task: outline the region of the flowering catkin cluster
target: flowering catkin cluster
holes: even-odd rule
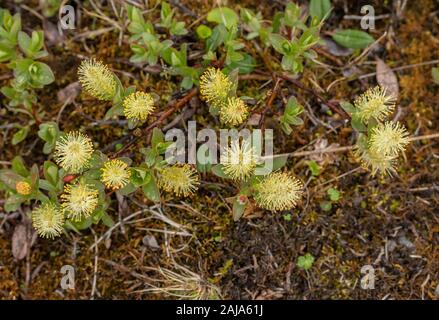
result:
[[[379,86],[368,90],[357,98],[354,103],[357,110],[357,114],[363,122],[368,123],[369,120],[374,119],[378,121],[382,121],[388,116],[392,113],[395,107],[395,97],[387,95],[386,89]]]
[[[84,218],[88,218],[93,213],[96,208],[98,204],[98,197],[99,191],[92,185],[81,181],[73,185],[69,184],[64,187],[64,192],[61,196],[62,202],[61,206],[64,211],[67,215],[67,217],[75,221],[80,221]]]
[[[200,76],[200,92],[203,99],[212,107],[219,111],[220,119],[221,122],[229,126],[236,126],[242,124],[247,118],[249,113],[247,106],[243,100],[233,95],[232,89],[234,84],[230,80],[221,70],[213,68],[209,68]]]
[[[39,235],[44,238],[48,238],[52,239],[58,236],[62,233],[63,229],[64,221],[64,214],[57,205],[51,202],[46,202],[48,203],[43,204],[37,208],[32,212],[32,222]]]
[[[56,142],[55,147],[55,155],[54,153],[55,160],[66,172],[75,174],[80,172],[84,169],[88,167],[93,151],[93,145],[91,139],[87,136],[78,131],[72,131],[63,136]]]
[[[303,193],[303,183],[289,173],[279,172],[274,172],[265,177],[262,181],[255,186],[255,193],[254,197],[256,202],[259,207],[272,211],[288,210],[294,208],[301,197]]]
[[[44,237],[53,238],[60,235],[63,227],[65,218],[78,222],[93,215],[99,206],[99,190],[95,184],[87,182],[81,177],[74,181],[65,185],[62,193],[59,198],[61,205],[51,202],[44,203],[33,211],[32,216],[33,224],[40,236]],[[71,131],[59,138],[55,145],[54,157],[59,166],[68,174],[73,174],[73,177],[77,176],[89,169],[92,157],[95,153],[92,141],[87,135],[78,131]],[[131,174],[131,168],[123,161],[119,159],[113,159],[104,162],[100,171],[100,182],[109,189],[114,191],[123,188],[129,183]],[[31,191],[29,183],[19,181],[16,186],[17,192],[24,195],[29,194]]]
[[[231,144],[221,155],[220,161],[223,166],[224,172],[234,180],[243,180],[251,176],[255,169],[258,161],[258,157],[254,149],[246,139],[241,144],[238,139],[233,141]]]
[[[115,97],[117,89],[117,84],[114,73],[105,65],[101,62],[94,59],[84,60],[81,64],[78,70],[79,81],[86,92],[96,98],[102,100],[111,101]]]
[[[78,70],[79,81],[86,92],[99,100],[112,101],[118,96],[118,84],[116,75],[111,71],[109,67],[101,62],[94,59],[83,60]],[[124,115],[128,119],[140,121],[145,121],[154,110],[154,100],[151,94],[143,92],[133,92],[122,99],[123,111]]]
[[[197,172],[194,168],[187,164],[179,164],[167,167],[162,169],[159,175],[158,184],[161,189],[167,192],[172,193],[178,196],[182,196],[186,197],[192,195],[197,189],[199,184],[199,180]]]
[[[129,182],[131,174],[130,170],[127,164],[121,160],[117,159],[113,159],[106,162],[101,170],[101,180],[105,185],[108,189],[117,190],[126,186]]]
[[[372,175],[379,173],[386,174],[390,174],[395,171],[395,165],[399,156],[405,149],[409,142],[408,133],[406,129],[401,123],[392,121],[385,121],[386,117],[390,115],[395,106],[395,101],[394,97],[388,96],[385,89],[378,87],[371,89],[355,100],[356,114],[363,123],[368,126],[368,135],[360,135],[355,150],[355,154],[365,168],[370,168]]]
[[[142,92],[134,92],[125,98],[123,102],[124,110],[124,114],[127,119],[132,119],[141,121],[145,121],[148,117],[154,110],[154,99],[150,94]]]

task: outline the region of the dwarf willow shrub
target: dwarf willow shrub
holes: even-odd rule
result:
[[[377,173],[390,174],[394,173],[397,160],[400,155],[405,149],[409,142],[407,129],[400,123],[392,121],[386,120],[395,108],[395,98],[387,94],[385,89],[378,86],[367,91],[356,99],[353,105],[346,102],[341,104],[345,111],[349,113],[352,118],[351,125],[358,133],[358,137],[354,152],[357,157],[364,167],[371,170],[372,175],[376,175]]]
[[[1,92],[9,99],[8,103],[13,111],[27,113],[33,118],[32,107],[37,102],[37,96],[34,89],[39,89],[53,82],[55,78],[50,67],[46,64],[36,60],[46,57],[49,54],[44,49],[44,35],[42,31],[32,31],[31,36],[21,30],[21,18],[18,13],[12,16],[8,10],[0,8],[0,63],[7,63],[7,66],[13,71],[14,76],[9,85],[1,88]]]
[[[48,65],[37,60],[47,56],[49,54],[44,49],[44,35],[42,31],[33,31],[30,36],[21,30],[21,17],[18,13],[12,16],[8,10],[0,8],[0,63],[6,63],[8,68],[13,71],[13,77],[8,86],[4,86],[0,90],[8,99],[8,105],[13,112],[27,113],[32,119],[29,124],[21,128],[15,135],[12,143],[17,144],[25,139],[32,125],[40,119],[43,115],[43,111],[35,108],[37,101],[36,89],[40,89],[47,85],[51,84],[55,79],[52,71]]]
[[[165,158],[166,151],[174,142],[165,141],[165,134],[154,124],[151,130],[145,130],[157,116],[156,112],[160,99],[154,92],[138,91],[135,86],[125,87],[111,69],[101,61],[91,58],[81,62],[78,71],[78,79],[85,93],[110,105],[104,119],[126,117],[128,129],[151,131],[151,145],[139,150],[143,160],[136,162],[129,158],[96,150],[93,137],[77,130],[62,132],[54,121],[40,124],[38,135],[45,143],[42,151],[50,157],[40,168],[36,163],[29,169],[20,156],[11,160],[11,168],[0,170],[0,188],[6,192],[7,197],[4,208],[8,212],[16,210],[22,205],[32,206],[31,219],[40,237],[51,238],[60,236],[65,229],[80,230],[101,222],[110,227],[114,222],[107,212],[114,192],[120,197],[140,193],[151,202],[161,202],[163,192],[176,197],[192,197],[200,186],[200,172],[213,174],[234,184],[238,192],[231,198],[234,220],[239,219],[251,204],[273,212],[293,209],[300,202],[303,194],[303,183],[290,172],[280,170],[286,163],[287,157],[274,157],[272,170],[264,170],[265,159],[258,155],[256,148],[245,141],[233,141],[221,151],[219,164],[170,164]],[[146,19],[138,8],[127,5],[131,49],[134,54],[130,60],[136,63],[155,64],[163,61],[163,73],[181,78],[181,88],[188,89],[196,85],[201,98],[209,107],[212,116],[217,117],[222,127],[229,128],[244,126],[253,110],[246,103],[248,97],[237,96],[239,74],[252,73],[256,64],[254,58],[245,51],[244,41],[259,41],[262,46],[280,54],[282,64],[275,67],[294,75],[302,72],[307,62],[317,57],[312,47],[319,43],[319,32],[331,6],[318,7],[312,0],[311,9],[312,17],[304,13],[303,9],[294,3],[289,3],[283,12],[277,12],[270,24],[259,14],[241,7],[239,16],[234,10],[224,7],[212,9],[207,16],[208,25],[199,25],[195,31],[205,51],[189,66],[187,56],[188,45],[183,42],[178,49],[169,37],[177,37],[190,33],[184,23],[176,20],[174,12],[166,2],[162,2],[158,29]],[[407,132],[401,124],[386,120],[394,108],[394,100],[381,88],[377,87],[360,96],[353,104],[345,102],[340,104],[351,117],[351,124],[358,134],[355,153],[363,165],[371,169],[372,174],[393,172],[396,160],[409,142]],[[49,67],[35,60],[48,54],[44,51],[42,33],[34,32],[31,37],[20,31],[20,18],[2,10],[0,14],[0,60],[9,61],[16,77],[5,94],[15,104],[31,107],[35,100],[31,88],[39,88],[54,81]],[[295,97],[290,97],[279,120],[280,127],[287,135],[293,131],[292,127],[303,124],[300,115],[304,110]],[[221,67],[212,67],[220,62]]]

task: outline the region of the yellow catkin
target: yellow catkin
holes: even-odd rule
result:
[[[33,210],[32,215],[32,223],[37,232],[40,237],[52,239],[59,236],[63,232],[64,218],[64,214],[55,203],[48,202]]]
[[[288,173],[276,172],[270,174],[255,186],[255,193],[254,197],[256,202],[259,207],[272,211],[288,210],[294,208],[302,196],[303,192],[303,185],[299,180]]]
[[[190,165],[186,164],[176,165],[164,168],[160,173],[158,182],[160,188],[167,192],[173,193],[178,196],[182,196],[186,197],[194,193],[197,189],[199,184],[198,175],[195,169],[193,169]]]
[[[115,190],[122,188],[128,184],[130,176],[130,171],[126,163],[118,159],[114,159],[106,162],[101,170],[101,180],[105,185],[108,188]]]

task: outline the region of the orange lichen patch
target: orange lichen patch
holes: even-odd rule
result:
[[[421,99],[423,100],[426,94],[427,85],[431,81],[427,77],[424,70],[417,69],[410,72],[410,74],[404,75],[400,77],[401,94],[401,98],[409,99],[411,102],[411,104],[415,104]]]
[[[406,47],[402,48],[402,53],[408,57],[406,63],[417,63],[429,61],[433,58],[435,54],[434,50],[439,47],[439,42],[437,45],[433,39],[435,37],[429,32],[423,32],[415,39],[411,39],[409,43]]]
[[[430,17],[432,12],[435,11],[435,4],[433,0],[426,0],[421,2],[419,1],[413,1],[409,2],[408,6],[403,14],[404,18],[403,22],[400,27],[398,34],[402,37],[409,39],[413,39],[413,35],[419,36],[419,33],[426,30],[430,30],[432,28],[427,28],[427,24],[431,22],[431,20],[420,17]]]
[[[408,9],[404,12],[404,18],[398,32],[399,50],[395,50],[391,55],[404,61],[403,65],[408,66],[419,63],[427,62],[436,59],[439,48],[439,39],[432,34],[434,20],[432,20],[431,14],[434,10],[435,6],[433,1],[423,1],[422,4],[418,2],[411,2]],[[401,98],[408,100],[411,108],[415,108],[416,104],[431,96],[428,86],[431,82],[431,66],[414,67],[404,71],[400,77],[401,94]],[[420,17],[426,17],[421,20]]]
[[[437,58],[436,54],[439,50],[439,39],[433,36],[430,31],[424,31],[417,34],[415,38],[411,37],[409,31],[412,18],[407,17],[407,23],[402,28],[408,32],[404,35],[406,45],[402,48],[401,52],[404,57],[405,65],[409,66],[415,64],[427,62]],[[400,77],[401,93],[401,97],[410,100],[411,105],[417,104],[420,100],[424,100],[431,95],[428,85],[431,83],[431,66],[426,66],[424,67],[415,67],[411,68]],[[419,26],[419,16],[416,16],[416,20]]]
[[[0,300],[5,299],[16,299],[18,295],[18,292],[19,288],[17,283],[13,275],[8,268],[4,267],[5,266],[0,266]]]

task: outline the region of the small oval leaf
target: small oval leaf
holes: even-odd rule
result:
[[[332,36],[335,41],[339,44],[347,48],[358,49],[363,49],[367,47],[376,40],[369,34],[363,31],[356,30],[352,29],[347,29],[345,30],[339,30]]]

